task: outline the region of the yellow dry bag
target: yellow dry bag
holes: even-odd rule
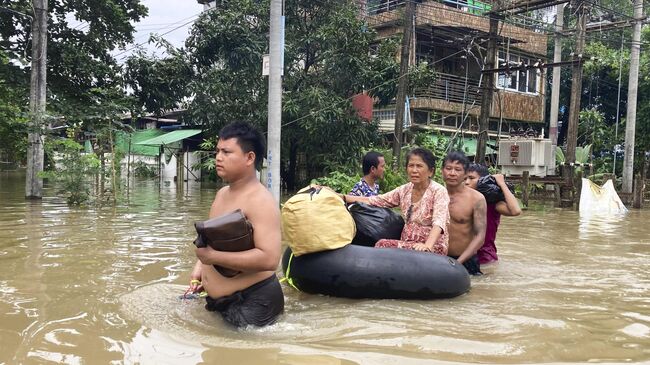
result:
[[[282,220],[283,236],[291,248],[294,255],[299,256],[303,254],[340,248],[350,243],[355,236],[356,230],[354,221],[341,199],[335,192],[325,188],[305,187],[284,203],[282,209]]]

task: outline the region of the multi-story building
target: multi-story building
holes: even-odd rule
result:
[[[411,51],[412,63],[429,62],[436,71],[435,83],[417,89],[409,95],[411,123],[420,127],[448,132],[463,132],[467,137],[477,133],[484,79],[481,72],[483,68],[489,29],[489,19],[486,12],[492,9],[491,0],[415,0],[414,34]],[[534,128],[538,134],[544,125],[545,86],[543,69],[538,68],[524,71],[499,72],[495,79],[495,91],[490,112],[489,135],[493,138],[498,135],[507,136],[511,130]],[[518,24],[523,18],[500,21],[498,36],[499,51],[494,63],[502,68],[508,65],[515,66],[545,61],[547,52],[547,34]],[[357,2],[370,27],[376,30],[380,39],[400,34],[403,30],[404,0],[350,0]],[[373,116],[380,121],[380,130],[391,133],[394,129],[395,109],[393,105],[373,110]],[[196,0],[207,9],[214,6],[215,0]]]
[[[485,56],[489,27],[489,19],[486,13],[492,6],[488,3],[471,0],[417,0],[414,21],[414,41],[411,48],[412,62],[427,62],[435,68],[437,76],[433,84],[415,90],[409,97],[412,123],[428,128],[451,132],[476,133],[481,106],[482,83],[485,78],[481,75]],[[500,72],[495,78],[495,92],[490,112],[489,133],[493,137],[499,134],[507,135],[511,129],[535,129],[540,132],[544,124],[544,76],[539,68],[523,71]],[[508,65],[532,64],[545,60],[547,52],[547,35],[516,24],[513,18],[500,22],[498,34],[499,52],[495,64],[501,67]],[[369,0],[365,5],[369,25],[377,31],[380,38],[388,37],[403,32],[404,0]],[[380,120],[380,129],[388,132],[394,129],[395,110],[393,106],[374,110],[374,116]]]

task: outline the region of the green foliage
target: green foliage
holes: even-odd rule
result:
[[[60,157],[57,161],[55,169],[41,173],[43,178],[52,179],[59,188],[59,193],[65,195],[69,205],[79,205],[87,202],[90,198],[91,184],[90,179],[100,170],[100,162],[95,154],[87,154],[83,153],[83,146],[73,140],[65,138],[57,140],[53,142],[51,148],[58,152]]]
[[[328,186],[338,192],[349,192],[355,184],[361,179],[359,158],[355,163],[336,166],[334,169],[325,176],[312,180],[312,183]],[[422,132],[415,135],[412,143],[402,147],[401,157],[405,158],[409,151],[416,147],[420,147],[428,149],[433,152],[438,161],[437,166],[435,166],[435,173],[432,179],[437,182],[444,185],[440,165],[449,147],[447,140],[440,138],[434,140],[431,133]],[[386,162],[386,168],[383,179],[378,181],[381,192],[388,192],[408,182],[409,180],[405,170],[406,161],[400,161],[397,165],[397,169],[393,171],[392,166],[393,157],[391,148],[373,147],[369,147],[362,150],[362,155],[371,150],[379,152],[383,154]]]
[[[588,163],[591,156],[591,145],[587,145],[583,147],[578,146],[575,153],[576,157],[575,162],[577,163],[584,164]],[[560,146],[556,146],[556,167],[561,168],[567,161],[565,154],[563,150]],[[583,167],[576,167],[576,171],[581,171]]]
[[[578,144],[581,145],[589,144],[593,146],[593,151],[598,154],[602,151],[610,151],[613,149],[613,145],[619,142],[614,140],[613,130],[606,125],[604,113],[594,107],[581,110],[579,117],[578,140]],[[625,133],[620,133],[620,137]]]
[[[147,15],[147,9],[137,0],[76,0],[72,1],[48,1],[47,74],[47,113],[56,128],[63,119],[67,124],[95,118],[98,109],[110,109],[112,104],[126,96],[117,61],[112,55],[113,51],[132,41],[135,29],[133,24]],[[7,11],[0,11],[0,80],[0,145],[8,151],[8,159],[23,160],[26,153],[26,123],[29,118],[28,103],[32,39],[32,21],[34,14],[32,1],[4,1]]]
[[[48,64],[48,91],[51,100],[59,101],[63,99],[70,103],[85,104],[89,102],[86,93],[93,88],[105,88],[117,85],[120,81],[116,62],[110,52],[119,47],[125,47],[127,43],[132,41],[135,29],[133,24],[147,15],[147,9],[137,0],[109,0],[105,1],[85,0],[73,1],[49,1],[48,14],[48,48],[47,52]],[[9,58],[18,61],[27,66],[31,55],[32,27],[31,18],[12,12],[0,12],[0,20],[3,25],[0,29],[0,48],[6,50]],[[34,17],[31,1],[11,1],[7,6],[12,10]],[[29,66],[17,70],[28,75]],[[82,21],[85,26],[78,26]]]
[[[591,149],[592,145],[587,145],[583,147],[577,147],[576,150],[576,162],[583,164],[588,163],[591,155]]]
[[[580,113],[580,121],[578,131],[578,144],[590,144],[593,160],[587,162],[593,162],[595,171],[606,172],[612,172],[613,155],[612,154],[616,144],[623,143],[624,133],[619,133],[617,138],[615,138],[614,128],[606,124],[606,119],[604,113],[595,107],[583,109]]]
[[[349,193],[357,182],[359,182],[361,178],[361,174],[351,175],[344,172],[336,171],[332,171],[326,176],[311,180],[311,184],[316,184],[326,186],[332,189],[337,192],[344,193]]]
[[[133,163],[134,175],[135,177],[144,178],[152,178],[158,176],[156,167],[148,165],[143,161],[137,161]]]
[[[408,182],[408,178],[406,174],[405,170],[403,166],[399,166],[396,171],[388,167],[385,171],[383,179],[379,181],[380,189],[381,192],[387,192],[392,190]]]
[[[435,157],[440,160],[446,155],[449,146],[449,142],[445,139],[444,139],[439,131],[430,133],[426,133],[422,132],[415,135],[414,142],[416,146],[422,147],[432,151]],[[436,135],[439,138],[431,138]]]
[[[357,163],[362,148],[376,143],[378,136],[376,124],[360,120],[352,107],[351,98],[356,94],[366,91],[381,104],[391,103],[396,93],[399,69],[395,56],[399,46],[399,38],[391,38],[378,41],[376,33],[360,20],[357,4],[346,0],[323,1],[319,0],[290,0],[285,3],[286,24],[283,85],[282,176],[290,190],[305,181],[297,181],[298,158],[305,162],[300,167],[308,171],[330,171]],[[236,0],[216,3],[216,7],[203,13],[195,23],[184,49],[174,50],[167,47],[168,59],[147,59],[138,54],[126,64],[127,83],[132,86],[141,106],[154,113],[187,96],[188,114],[183,121],[199,126],[214,136],[223,125],[234,120],[244,120],[257,124],[262,130],[266,130],[268,93],[268,79],[261,75],[262,55],[268,53],[269,1]],[[412,87],[433,81],[433,68],[424,63],[410,69],[409,77]],[[371,45],[376,46],[373,55],[368,51]]]
[[[189,64],[182,53],[160,39],[155,38],[159,46],[172,56],[161,59],[155,56],[149,56],[142,51],[137,52],[135,56],[128,58],[125,67],[125,84],[132,89],[137,98],[137,102],[146,110],[158,115],[168,110],[172,110],[180,106],[185,95],[187,86],[192,76]]]
[[[629,76],[631,28],[625,28],[621,30],[623,34],[623,45],[621,49],[621,34],[617,32],[603,32],[594,40],[589,41],[586,46],[585,53],[596,58],[585,63],[583,81],[582,105],[587,105],[581,114],[581,131],[586,130],[585,137],[593,131],[593,138],[581,141],[577,144],[593,143],[594,165],[596,172],[612,172],[612,166],[614,145],[623,143],[625,132],[625,122],[628,78]],[[650,150],[650,77],[650,54],[642,50],[640,57],[639,84],[637,102],[635,145],[636,155]],[[607,7],[612,8],[624,13],[631,14],[631,2],[622,2],[618,0],[607,0]],[[563,86],[563,104],[568,105],[570,75],[568,74]],[[650,42],[650,28],[643,27],[641,38],[642,45]],[[602,114],[602,119],[591,116],[585,119],[584,112],[595,108]],[[617,107],[619,107],[620,124],[618,130],[618,139],[614,139]],[[618,82],[619,70],[621,77],[621,103],[617,106]],[[640,170],[643,158],[635,158],[635,171]],[[583,120],[590,121],[586,126],[582,126]],[[622,171],[619,164],[618,173]]]
[[[196,163],[191,167],[194,169],[201,169],[204,173],[204,177],[207,173],[208,181],[217,181],[218,177],[216,173],[216,163],[213,152],[215,152],[216,144],[214,139],[204,139],[200,144],[201,151],[196,151],[195,153],[199,158]]]
[[[17,163],[24,160],[26,156],[27,138],[27,102],[29,90],[25,86],[25,75],[10,64],[7,56],[3,50],[0,50],[0,159],[0,163],[4,162]]]
[[[353,174],[349,174],[344,171],[332,171],[325,176],[317,178],[312,180],[311,183],[330,187],[337,192],[346,193],[350,192],[356,183],[359,182],[362,177],[360,173]],[[378,181],[380,188],[380,192],[388,192],[408,182],[408,179],[403,168],[398,169],[398,172],[388,168],[385,171],[383,179]]]

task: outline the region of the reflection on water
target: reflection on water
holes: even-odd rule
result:
[[[285,286],[286,312],[277,324],[263,329],[234,330],[226,326],[218,315],[205,311],[201,300],[181,300],[193,260],[193,221],[205,219],[215,189],[190,187],[179,197],[172,186],[159,188],[154,182],[140,182],[131,194],[128,205],[99,208],[70,208],[48,190],[43,201],[24,201],[24,175],[1,173],[0,184],[0,347],[13,350],[0,352],[0,364],[81,363],[210,364],[214,363],[271,364],[412,364],[454,362],[514,363],[531,362],[641,362],[650,360],[650,232],[648,211],[633,211],[618,217],[584,216],[572,211],[551,209],[525,212],[521,218],[503,218],[497,241],[502,263],[486,268],[487,275],[473,280],[471,293],[455,299],[434,301],[354,300],[303,294]]]
[[[601,236],[607,236],[615,238],[621,234],[621,230],[624,229],[624,223],[628,217],[628,213],[618,213],[614,214],[586,212],[579,212],[579,238],[582,240],[588,240],[592,237]]]

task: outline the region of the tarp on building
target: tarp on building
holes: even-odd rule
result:
[[[201,130],[193,129],[187,129],[183,130],[177,130],[157,136],[153,138],[137,142],[136,145],[151,146],[156,146],[167,145],[172,143],[177,142],[201,133]]]
[[[164,134],[164,132],[158,129],[147,129],[145,130],[139,130],[132,133],[121,133],[116,135],[116,146],[119,151],[125,154],[129,153],[129,140],[131,145],[130,148],[131,154],[135,155],[152,156],[159,156],[159,146],[150,146],[138,144],[139,142],[149,140],[153,138]]]

